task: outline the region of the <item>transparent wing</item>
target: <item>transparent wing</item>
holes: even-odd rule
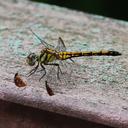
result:
[[[79,65],[75,65],[72,63],[67,63],[69,62],[64,63],[61,61],[60,60],[61,64],[60,62],[60,67],[62,71],[62,73],[59,73],[59,78],[58,80],[57,73],[57,67],[54,66],[50,67],[50,71],[49,69],[45,78],[46,81],[47,79],[47,81],[49,85],[49,86],[53,88],[55,93],[69,93],[71,92],[67,92],[67,90],[69,91],[70,88],[71,90],[77,88],[79,88],[79,84],[84,85],[85,85],[85,81],[87,81],[86,74],[86,72],[82,73],[80,72],[79,74],[79,70],[81,69]]]
[[[58,39],[58,44],[56,48],[55,49],[56,51],[61,52],[66,52],[66,47],[62,38],[60,36]],[[70,60],[71,61],[74,63],[74,61],[71,57]]]
[[[52,48],[55,47],[47,43],[42,39],[34,32],[33,31],[31,28],[29,28],[30,30],[35,36],[43,45],[45,48]]]
[[[56,50],[59,52],[66,51],[66,47],[64,43],[64,42],[60,36],[58,39],[58,43],[55,49]],[[49,44],[42,39],[30,28],[29,27],[30,30],[36,37],[43,45],[45,48],[54,48],[54,46]]]
[[[59,52],[63,52],[66,51],[66,47],[64,43],[64,42],[60,36],[58,39],[58,43],[55,49],[55,50]]]

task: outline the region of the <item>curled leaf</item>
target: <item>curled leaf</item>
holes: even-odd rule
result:
[[[25,83],[21,77],[20,77],[18,73],[16,73],[14,77],[14,82],[17,87],[22,87],[27,86],[26,81]]]
[[[49,86],[47,83],[47,81],[45,81],[45,84],[47,92],[49,95],[49,96],[53,96],[54,95],[53,91]]]

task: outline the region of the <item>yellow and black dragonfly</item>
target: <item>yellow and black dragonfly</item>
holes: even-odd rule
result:
[[[41,50],[39,54],[34,53],[30,53],[27,57],[27,61],[28,65],[32,66],[37,65],[29,72],[28,76],[32,75],[33,74],[37,71],[37,70],[40,65],[42,69],[39,71],[44,71],[44,73],[42,77],[41,76],[40,80],[46,75],[46,71],[44,66],[47,65],[52,65],[57,67],[58,69],[57,76],[59,79],[59,73],[62,73],[61,69],[58,63],[56,63],[56,60],[60,60],[61,61],[69,59],[72,61],[73,61],[72,59],[73,57],[90,56],[118,56],[122,54],[117,51],[109,50],[93,51],[74,52],[70,52],[66,51],[66,47],[64,43],[64,42],[60,36],[58,39],[58,44],[56,48],[52,48],[54,47],[52,46],[51,45],[47,43],[43,40],[36,34],[30,29],[34,35],[38,38],[45,47]]]

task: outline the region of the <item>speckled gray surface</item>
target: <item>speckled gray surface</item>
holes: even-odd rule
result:
[[[60,8],[56,6],[51,6],[44,4],[34,3],[25,1],[17,2],[7,0],[5,1],[0,1],[0,67],[0,97],[1,99],[39,108],[50,111],[80,118],[116,127],[124,128],[128,127],[128,70],[127,66],[128,64],[127,60],[128,48],[128,22],[119,21],[94,15],[85,14],[81,12],[72,11],[64,8]],[[55,73],[57,71],[50,73],[40,82],[38,81],[42,74],[37,73],[28,78],[24,76],[31,68],[26,64],[25,59],[30,52],[39,52],[42,48],[39,42],[30,31],[29,26],[42,38],[53,45],[55,45],[59,36],[61,36],[64,40],[68,51],[100,50],[103,49],[113,49],[122,53],[122,56],[114,57],[83,57],[74,59],[77,64],[73,64],[69,62],[64,63],[67,65],[61,66],[64,74],[61,77],[61,81],[57,80]],[[17,88],[13,82],[14,74],[18,71],[27,82],[28,86],[24,88]],[[50,87],[54,90],[55,95],[51,97],[47,94],[44,83],[44,79],[47,79]],[[46,67],[48,72],[50,67]]]

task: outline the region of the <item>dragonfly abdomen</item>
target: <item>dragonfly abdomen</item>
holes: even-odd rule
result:
[[[102,50],[100,51],[93,51],[87,52],[83,52],[83,56],[118,56],[122,54],[116,51]]]
[[[104,51],[106,50],[102,50],[100,51],[93,51],[79,52],[59,52],[59,57],[62,61],[63,60],[75,57],[86,56],[118,56],[122,54],[116,51],[106,51],[108,50]]]

